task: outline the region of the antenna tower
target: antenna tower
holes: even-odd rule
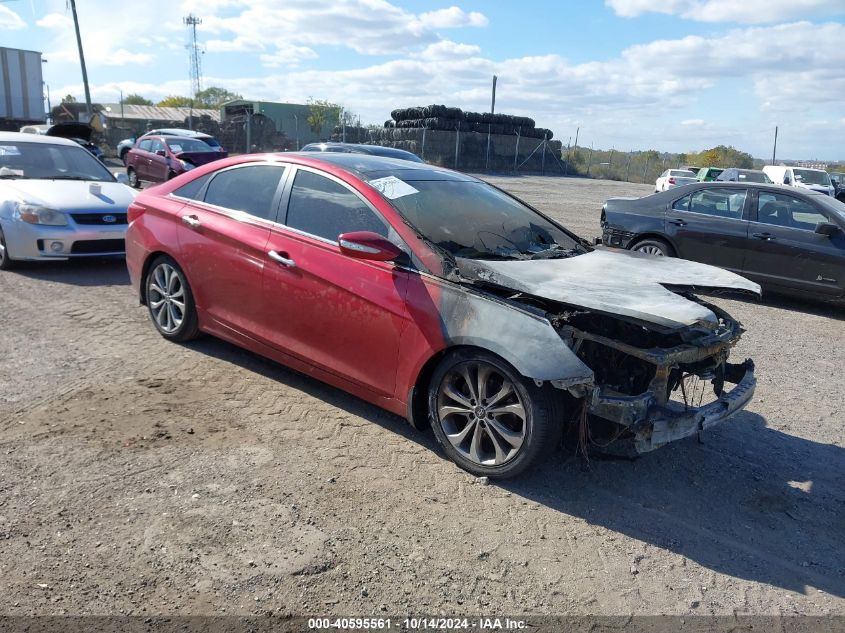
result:
[[[196,96],[202,89],[201,50],[200,46],[197,40],[197,25],[201,24],[203,20],[192,13],[183,18],[183,23],[189,28],[190,36],[190,42],[187,46],[190,58],[190,76],[192,85],[193,95],[191,96]]]

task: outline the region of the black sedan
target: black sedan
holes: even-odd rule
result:
[[[794,295],[838,301],[845,299],[845,204],[825,195],[785,186],[732,182],[709,182],[684,186],[642,198],[611,198],[605,204],[601,213],[602,241],[606,245],[658,256],[678,257],[722,267],[747,277],[769,290]]]

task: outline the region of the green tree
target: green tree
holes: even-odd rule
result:
[[[76,99],[73,95],[69,94],[62,98],[62,103],[77,103]]]
[[[239,99],[243,99],[242,95],[230,91],[224,88],[212,86],[197,93],[195,97],[194,106],[201,108],[215,109],[220,107],[226,102]]]
[[[161,107],[190,107],[192,104],[192,100],[190,97],[175,95],[169,95],[156,104]]]
[[[152,106],[153,102],[147,99],[140,95],[136,94],[129,94],[124,98],[123,103],[126,105],[137,105]]]
[[[307,103],[309,107],[309,113],[307,120],[309,127],[316,134],[320,134],[327,125],[331,125],[339,122],[342,110],[342,106],[325,100],[320,100],[309,98]]]

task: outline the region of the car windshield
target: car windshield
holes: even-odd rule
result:
[[[201,140],[185,137],[178,138],[172,138],[166,139],[166,142],[172,152],[176,154],[183,153],[206,153],[210,151],[210,146]]]
[[[817,199],[820,203],[837,215],[841,222],[845,222],[845,203],[828,196],[821,195]]]
[[[534,259],[573,256],[587,251],[575,238],[522,203],[488,184],[476,181],[420,180],[400,180],[392,176],[370,182],[396,207],[400,214],[428,240],[454,256],[475,259]]]
[[[830,179],[826,171],[808,169],[794,169],[795,178],[806,184],[810,184],[826,186],[830,186]]]
[[[0,179],[54,179],[100,181],[114,181],[113,175],[87,150],[77,145],[70,146],[55,144],[12,141],[0,141]]]

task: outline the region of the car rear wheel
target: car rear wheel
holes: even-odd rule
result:
[[[9,257],[6,245],[5,237],[3,233],[2,229],[0,229],[0,270],[9,270],[14,268],[15,264],[14,260]]]
[[[134,188],[140,188],[141,184],[140,180],[138,177],[137,173],[133,168],[129,167],[127,170],[127,176],[130,186]]]
[[[429,409],[434,435],[446,453],[457,465],[475,475],[502,478],[516,476],[560,444],[563,427],[562,419],[558,414],[558,396],[550,385],[539,387],[531,380],[525,378],[506,362],[494,355],[484,351],[463,349],[450,353],[439,363],[429,386]]]
[[[670,257],[676,256],[674,250],[670,244],[665,241],[658,238],[648,238],[638,242],[630,249],[633,251],[655,256]]]
[[[146,280],[146,302],[153,322],[160,334],[169,340],[181,342],[196,338],[199,334],[197,314],[192,293],[186,277],[174,260],[166,256],[160,256],[151,265]]]

